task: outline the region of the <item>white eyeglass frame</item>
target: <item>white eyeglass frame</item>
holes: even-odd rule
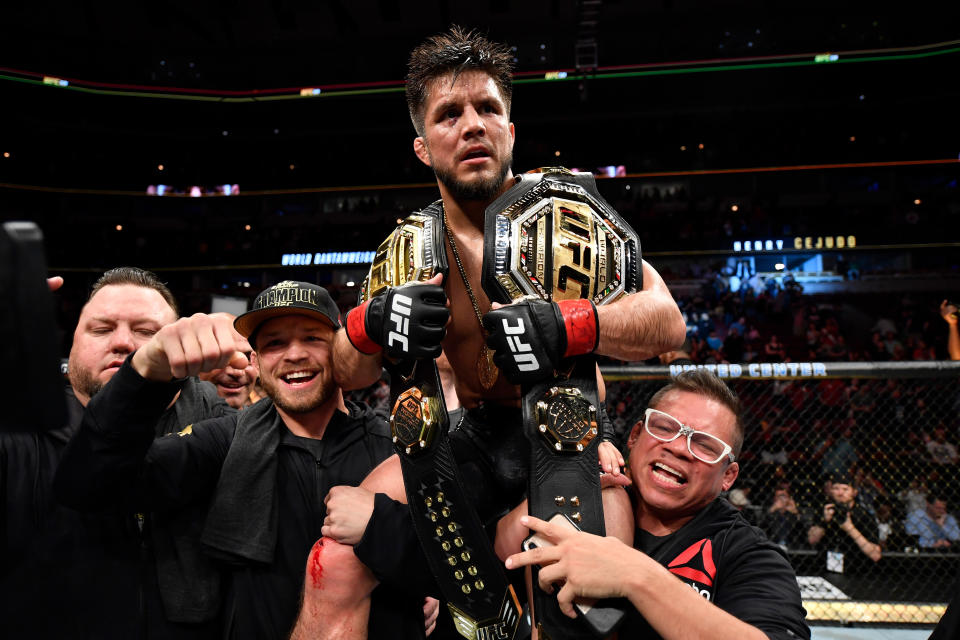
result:
[[[732,447],[721,439],[711,434],[693,428],[681,422],[673,416],[657,409],[647,408],[644,414],[644,430],[652,437],[661,442],[671,442],[682,436],[686,436],[688,452],[697,459],[707,464],[717,464],[727,456],[729,463],[733,463],[736,459],[732,451]],[[716,460],[709,461],[692,451],[692,436],[695,434],[700,434],[708,437],[721,443],[724,447],[723,451]],[[681,427],[679,430],[672,438],[665,439],[651,432],[649,428],[649,416],[654,413],[662,415],[670,419]]]

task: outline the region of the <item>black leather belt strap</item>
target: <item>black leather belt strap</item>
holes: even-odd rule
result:
[[[467,498],[457,473],[457,467],[447,435],[449,423],[435,361],[419,360],[410,372],[401,372],[400,368],[409,368],[409,362],[389,368],[392,380],[391,397],[394,407],[391,417],[394,441],[400,460],[408,502],[417,534],[430,568],[440,587],[459,633],[470,640],[508,640],[513,638],[520,620],[520,605],[474,508]]]
[[[565,513],[581,530],[598,535],[605,535],[598,460],[599,435],[596,360],[589,356],[577,357],[569,377],[539,383],[523,389],[523,421],[531,446],[531,461],[529,481],[529,513],[546,521],[556,513]],[[554,639],[594,637],[592,629],[582,619],[572,620],[560,611],[555,595],[549,595],[534,586],[534,609],[537,622]],[[534,566],[534,585],[537,585],[538,568]]]

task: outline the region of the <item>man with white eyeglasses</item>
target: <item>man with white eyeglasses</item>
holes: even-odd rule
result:
[[[521,521],[550,544],[508,557],[507,568],[538,564],[540,585],[547,590],[556,589],[560,608],[569,616],[576,616],[573,599],[626,597],[633,606],[618,637],[676,639],[781,639],[810,637],[794,571],[782,550],[767,539],[761,530],[750,525],[720,494],[730,489],[739,474],[738,456],[744,439],[738,398],[717,376],[703,369],[681,373],[651,398],[643,420],[634,426],[628,442],[630,474],[634,486],[636,534],[633,548],[612,537],[601,537],[575,531],[528,516]]]

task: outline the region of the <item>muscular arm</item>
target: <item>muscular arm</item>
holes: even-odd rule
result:
[[[338,385],[345,391],[364,388],[372,384],[379,379],[381,372],[381,354],[366,355],[354,348],[347,336],[345,329],[340,329],[335,336],[333,355],[334,376]]]
[[[597,353],[629,361],[643,360],[677,348],[682,344],[686,333],[686,326],[677,305],[661,277],[651,265],[643,260],[643,289],[616,302],[597,308],[600,333]]]

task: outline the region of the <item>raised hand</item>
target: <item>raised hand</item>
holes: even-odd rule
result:
[[[190,376],[229,365],[242,369],[250,363],[242,351],[250,349],[245,340],[239,340],[229,316],[218,314],[196,314],[188,318],[183,318],[162,328],[133,355],[132,365],[141,376],[148,379],[162,381]]]

